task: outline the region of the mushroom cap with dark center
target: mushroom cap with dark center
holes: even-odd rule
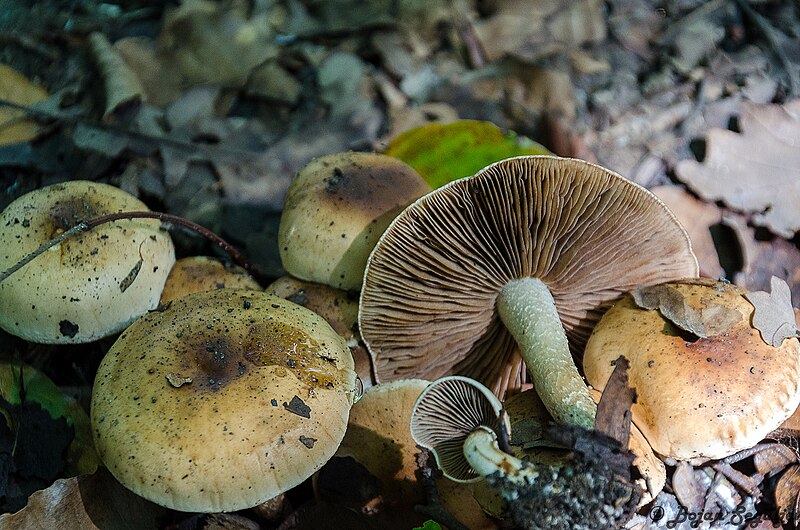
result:
[[[202,512],[232,511],[252,507],[304,481],[333,455],[344,434],[356,384],[352,359],[343,339],[318,315],[290,302],[259,291],[221,289],[188,295],[135,321],[117,340],[99,366],[93,390],[91,416],[96,447],[102,460],[121,483],[144,498],[173,509]]]
[[[453,373],[469,376],[487,384],[498,395],[525,380],[525,370],[514,341],[499,319],[494,302],[504,285],[514,279],[537,277],[549,287],[574,352],[579,352],[598,318],[612,301],[637,286],[697,275],[698,269],[687,234],[664,204],[647,190],[602,167],[579,160],[545,156],[516,157],[493,164],[475,175],[446,185],[419,199],[394,220],[378,243],[368,263],[361,296],[360,321],[361,334],[372,354],[378,381],[417,377],[431,379]]]
[[[0,283],[0,328],[34,343],[85,343],[119,332],[136,318],[157,306],[162,288],[175,259],[173,243],[168,233],[161,229],[159,221],[150,219],[127,219],[108,223],[68,239],[47,250]],[[41,246],[79,223],[110,213],[147,210],[146,205],[132,195],[110,185],[85,181],[71,181],[42,188],[19,197],[0,214],[0,271],[4,271]]]
[[[394,217],[410,203],[432,189],[415,170],[400,160],[376,153],[346,152],[332,154],[313,160],[298,173],[288,189],[278,232],[280,257],[285,270],[292,276],[346,290],[355,290],[360,287],[367,259],[377,240]]]

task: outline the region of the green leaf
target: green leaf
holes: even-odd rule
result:
[[[432,520],[429,519],[424,522],[422,527],[416,527],[412,530],[442,530],[441,526],[436,522]]]
[[[397,137],[389,143],[384,153],[404,161],[420,173],[433,189],[459,178],[472,175],[492,163],[515,156],[552,154],[546,148],[524,136],[519,136],[513,132],[505,132],[492,123],[472,120],[461,120],[445,124],[433,123],[408,130]]]

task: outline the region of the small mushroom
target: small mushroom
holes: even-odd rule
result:
[[[367,266],[361,297],[359,322],[362,336],[372,355],[378,381],[415,377],[432,379],[451,373],[466,375],[488,384],[498,396],[526,381],[525,367],[546,406],[557,421],[592,428],[596,407],[572,358],[569,343],[579,352],[594,323],[615,298],[641,284],[697,275],[697,264],[686,233],[668,209],[650,192],[601,167],[583,161],[546,156],[512,158],[491,165],[472,177],[455,181],[419,199],[395,219],[378,242]]]
[[[490,390],[473,380],[456,375],[436,380],[420,395],[411,416],[411,433],[418,444],[432,451],[444,475],[452,480],[465,482],[486,479],[507,503],[505,513],[515,525],[526,528],[618,528],[630,517],[638,499],[638,489],[619,475],[613,466],[584,457],[579,451],[573,451],[570,458],[559,464],[536,463],[501,451],[498,444],[501,425],[508,429],[508,417],[501,413],[501,404]]]
[[[112,474],[126,487],[153,502],[176,510],[202,512],[227,512],[255,506],[299,484],[324,464],[333,454],[343,438],[356,387],[352,359],[343,339],[318,315],[295,304],[259,291],[223,289],[190,294],[140,318],[119,337],[99,366],[92,393],[91,419],[97,452]],[[190,382],[176,386],[168,380],[172,373]]]
[[[191,256],[177,260],[170,271],[161,294],[160,303],[163,304],[191,293],[214,289],[227,288],[261,290],[261,285],[240,266],[225,264],[214,258],[203,256]]]
[[[426,499],[422,485],[417,480],[418,467],[416,457],[418,450],[409,430],[409,424],[413,407],[421,393],[430,383],[423,380],[398,380],[368,388],[360,400],[352,408],[347,432],[334,458],[351,458],[362,466],[380,482],[380,505],[370,509],[383,513],[381,527],[399,522],[399,528],[408,528],[411,521],[422,517],[414,512],[414,505],[424,503]],[[473,529],[488,529],[497,527],[483,512],[467,484],[456,484],[443,479],[436,482],[441,503],[464,524]]]
[[[288,189],[279,228],[279,251],[284,268],[292,276],[346,290],[358,290],[361,286],[366,261],[376,242],[393,218],[408,204],[432,189],[410,166],[390,156],[371,153],[347,152],[329,155],[313,160],[298,173]]]
[[[598,390],[604,387],[613,369],[612,362],[622,354],[630,361],[629,384],[636,390],[637,400],[632,407],[632,420],[645,436],[656,452],[672,458],[697,462],[722,458],[754,445],[789,417],[800,402],[800,343],[795,337],[785,339],[779,347],[773,347],[762,340],[758,330],[751,325],[753,307],[744,296],[744,290],[730,284],[706,279],[691,279],[673,282],[639,291],[637,297],[658,295],[658,307],[647,309],[640,307],[630,294],[617,302],[601,319],[588,342],[584,356],[584,368],[588,382]]]
[[[139,316],[156,307],[166,278],[175,260],[172,240],[155,219],[125,219],[106,224],[66,240],[44,252],[0,283],[0,327],[12,334],[33,342],[61,344],[89,342],[119,332]],[[81,222],[109,213],[148,210],[143,203],[128,193],[109,185],[85,181],[71,181],[38,189],[15,199],[0,215],[0,271],[5,271],[50,240]]]

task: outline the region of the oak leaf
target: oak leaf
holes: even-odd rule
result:
[[[706,201],[722,201],[732,208],[754,213],[753,223],[767,227],[776,234],[789,239],[800,227],[800,211],[796,207],[800,194],[800,98],[782,105],[744,103],[739,120],[741,133],[720,129],[711,129],[706,136],[706,156],[702,163],[691,160],[681,161],[676,167],[677,176]]]
[[[771,280],[771,293],[760,291],[752,292],[745,295],[755,308],[752,320],[754,326],[759,330],[763,340],[767,343],[778,348],[786,338],[797,336],[798,332],[795,322],[794,310],[791,301],[791,294],[788,284],[783,280],[773,276]]]

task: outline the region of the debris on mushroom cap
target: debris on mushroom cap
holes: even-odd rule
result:
[[[346,152],[316,158],[299,172],[288,189],[279,229],[279,250],[284,269],[293,276],[347,290],[360,289],[367,259],[377,240],[394,217],[408,204],[432,189],[409,165],[391,157],[373,153]]]
[[[680,303],[692,310],[685,314],[705,314],[715,316],[735,311],[740,314],[740,319],[721,334],[701,338],[681,329],[658,309],[643,309],[636,304],[632,296],[627,296],[615,304],[601,319],[587,345],[584,355],[584,368],[588,382],[598,389],[603,388],[613,368],[612,361],[623,354],[630,362],[629,381],[637,393],[637,401],[632,407],[632,419],[657,453],[677,459],[697,461],[721,458],[752,446],[792,414],[800,402],[800,342],[795,338],[786,339],[778,349],[766,344],[751,323],[753,307],[744,296],[744,291],[730,284],[706,279],[691,279],[668,283],[670,288],[681,295]],[[668,311],[671,316],[680,312]]]
[[[668,209],[651,193],[608,170],[579,160],[537,156],[512,158],[492,165],[471,177],[448,184],[419,199],[395,219],[376,246],[367,267],[361,296],[360,331],[373,357],[378,381],[409,377],[435,378],[452,373],[467,375],[488,384],[497,395],[524,382],[526,375],[515,342],[498,318],[495,306],[499,291],[512,280],[536,276],[549,287],[574,352],[580,351],[594,323],[613,300],[638,285],[697,275],[697,264],[686,233]]]
[[[261,290],[261,285],[242,268],[236,265],[227,265],[214,258],[203,256],[191,256],[177,260],[170,271],[161,294],[160,303],[163,304],[191,293],[223,288],[235,288]]]
[[[93,390],[91,415],[97,451],[111,472],[123,485],[149,500],[177,510],[204,512],[232,511],[252,507],[302,482],[330,458],[343,438],[356,383],[352,360],[343,339],[318,315],[293,303],[259,291],[221,289],[187,295],[160,311],[148,313],[128,328],[111,348],[98,369]],[[192,382],[175,387],[167,380],[170,373],[190,378]]]
[[[106,224],[68,239],[44,252],[0,283],[0,327],[12,334],[33,342],[46,343],[85,343],[113,334],[123,329],[140,315],[156,307],[167,275],[175,260],[173,245],[169,234],[162,230],[158,220],[130,219]],[[143,203],[128,193],[109,185],[84,181],[71,181],[35,190],[16,199],[0,215],[0,271],[6,270],[48,241],[81,222],[109,213],[148,210]]]

